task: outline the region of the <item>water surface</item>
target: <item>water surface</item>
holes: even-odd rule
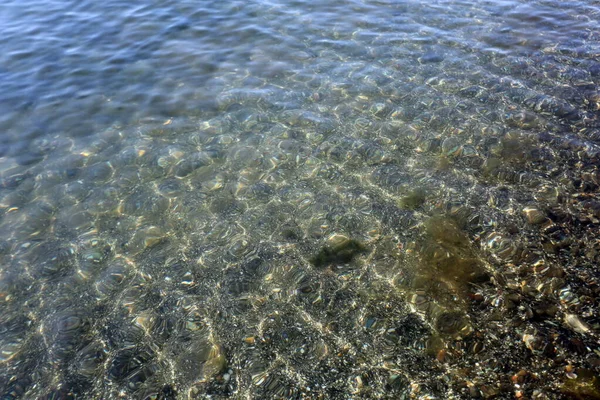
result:
[[[600,110],[600,3],[593,1],[151,1],[8,1],[0,5],[0,389],[1,399],[99,398],[167,399],[240,398],[372,399],[391,398],[600,398],[598,316]]]

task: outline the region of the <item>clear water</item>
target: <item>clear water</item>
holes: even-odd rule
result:
[[[152,1],[7,1],[0,3],[0,391],[1,399],[175,399],[234,398],[238,399],[559,398],[600,398],[600,349],[598,345],[600,132],[600,4],[596,1]]]

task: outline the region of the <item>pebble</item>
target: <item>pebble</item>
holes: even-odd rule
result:
[[[444,60],[444,59],[443,55],[433,52],[430,52],[426,53],[418,59],[421,64],[432,63],[438,63]]]
[[[574,314],[566,314],[565,317],[565,322],[570,328],[576,332],[583,334],[588,333],[590,330],[589,326],[576,315]]]
[[[546,215],[542,211],[537,208],[533,207],[525,207],[523,210],[523,214],[529,224],[536,225],[540,224],[546,220]]]

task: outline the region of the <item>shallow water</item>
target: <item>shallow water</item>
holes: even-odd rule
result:
[[[600,398],[599,294],[600,163],[600,3],[593,1],[238,1],[50,1],[0,3],[0,393],[2,399],[111,398],[153,399],[254,398],[360,399],[367,398]]]

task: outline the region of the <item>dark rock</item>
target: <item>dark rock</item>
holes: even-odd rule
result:
[[[428,52],[419,58],[419,62],[422,64],[431,63],[438,63],[444,60],[444,56],[440,54],[432,52]]]
[[[315,267],[322,268],[334,264],[342,264],[349,263],[357,255],[365,252],[366,248],[363,244],[356,240],[348,238],[342,235],[333,235],[328,241],[328,242],[310,261]]]

